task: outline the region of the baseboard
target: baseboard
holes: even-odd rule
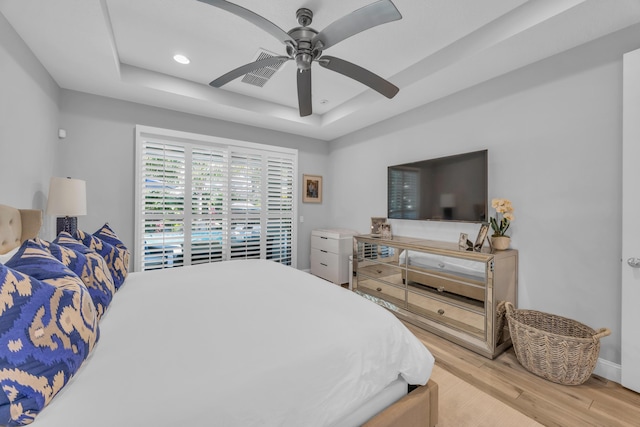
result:
[[[617,383],[621,383],[621,365],[599,358],[594,369],[593,373],[599,376],[615,382]]]

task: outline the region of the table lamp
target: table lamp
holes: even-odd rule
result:
[[[49,194],[46,212],[49,215],[58,216],[57,220],[56,235],[63,231],[65,231],[73,235],[77,229],[77,216],[82,215],[86,215],[86,182],[82,180],[68,178],[52,177],[50,181]]]

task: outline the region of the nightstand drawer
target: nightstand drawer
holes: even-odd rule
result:
[[[312,235],[311,238],[311,248],[316,249],[322,251],[334,253],[340,253],[340,240],[331,238]]]
[[[339,260],[339,255],[335,253],[327,252],[317,249],[313,248],[311,251],[311,261],[313,265],[315,260],[315,262],[330,268],[337,268]]]
[[[317,249],[311,249],[311,270],[312,274],[316,275],[332,282],[337,283],[339,282],[339,255],[335,253],[324,252]]]
[[[479,336],[484,337],[485,318],[484,315],[458,307],[440,300],[417,294],[418,293],[408,292],[408,310],[415,312],[419,314],[437,321],[442,321]]]

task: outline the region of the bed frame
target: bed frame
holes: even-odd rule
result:
[[[419,386],[402,398],[372,418],[362,426],[366,427],[436,427],[438,420],[438,386],[432,379],[424,386]],[[4,254],[21,245],[25,240],[37,237],[42,224],[42,211],[29,209],[18,209],[4,205],[0,205],[0,254]]]
[[[396,427],[400,426],[415,427],[436,427],[438,420],[438,385],[433,380],[429,380],[425,386],[419,386],[408,394],[365,423],[362,427]]]
[[[37,236],[42,225],[42,211],[29,209],[17,209],[4,205],[0,205],[0,254],[4,254],[15,248],[20,246],[25,240],[33,238]]]

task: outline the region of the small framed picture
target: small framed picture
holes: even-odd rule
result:
[[[474,245],[474,251],[480,252],[483,246],[485,239],[486,239],[489,228],[489,224],[487,223],[483,223],[480,228],[479,232]]]
[[[306,173],[303,177],[303,202],[310,203],[322,203],[322,176],[312,175],[306,175]]]
[[[458,245],[459,243],[459,249],[464,250],[466,250],[467,246],[468,234],[466,233],[460,233],[459,240]]]
[[[386,223],[386,218],[382,217],[372,217],[371,220],[371,235],[374,237],[382,237],[382,225]]]
[[[392,239],[391,224],[387,223],[385,223],[381,225],[381,237],[384,239]]]

